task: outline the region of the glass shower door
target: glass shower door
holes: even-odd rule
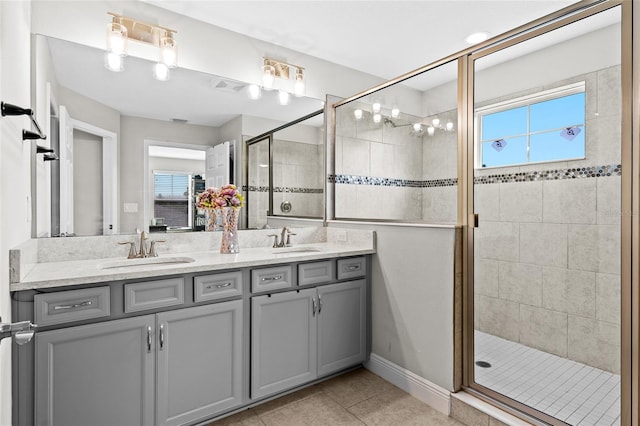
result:
[[[473,196],[474,211],[479,219],[474,234],[473,317],[473,387],[550,423],[578,425],[612,425],[620,423],[620,276],[621,108],[620,7],[614,8],[494,52],[474,56],[474,107],[475,153]]]

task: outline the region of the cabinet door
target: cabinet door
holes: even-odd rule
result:
[[[251,376],[251,395],[254,399],[297,386],[314,379],[316,375],[316,292],[315,288],[299,291],[293,291],[271,295],[252,297]]]
[[[318,376],[323,376],[360,363],[366,359],[366,283],[364,279],[345,283],[341,283],[318,287],[319,300],[318,329]]]
[[[77,426],[154,425],[154,368],[155,350],[152,339],[154,315],[37,333],[35,339],[36,425]]]
[[[175,425],[187,423],[242,404],[242,300],[236,300],[227,302],[192,308],[166,312],[157,315],[157,392],[156,417],[158,425]]]

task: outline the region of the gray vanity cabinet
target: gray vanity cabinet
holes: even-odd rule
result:
[[[139,317],[37,333],[35,337],[35,404],[36,426],[73,426],[154,425],[154,388],[155,350],[152,335],[155,324],[155,315],[148,315]]]
[[[242,300],[226,302],[166,312],[157,314],[157,389],[156,420],[158,425],[181,425],[238,406],[242,403]]]
[[[304,384],[315,379],[361,363],[366,360],[366,280],[358,280],[302,290],[252,297],[251,397],[255,399]]]
[[[319,312],[317,318],[318,348],[317,371],[319,377],[324,376],[363,362],[366,358],[366,280],[361,280],[360,280],[317,287]]]
[[[316,349],[317,341],[315,316],[317,311],[316,288],[252,297],[251,371],[251,397],[255,399],[303,384],[316,378]]]

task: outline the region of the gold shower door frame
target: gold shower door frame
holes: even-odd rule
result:
[[[640,235],[640,31],[633,32],[632,28],[640,29],[640,0],[612,0],[608,1],[583,1],[514,30],[489,45],[459,59],[459,121],[461,125],[459,135],[459,223],[463,228],[463,305],[462,366],[462,386],[466,391],[534,424],[556,424],[561,425],[565,423],[474,382],[474,293],[473,289],[474,253],[474,157],[474,63],[478,59],[603,11],[621,5],[622,45],[621,59],[622,79],[622,149],[621,156],[622,172],[621,189],[622,193],[621,248],[621,426],[640,425],[639,408],[639,379],[640,301],[639,297]]]

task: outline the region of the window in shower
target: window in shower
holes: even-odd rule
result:
[[[585,159],[585,81],[553,89],[479,108],[476,112],[479,138],[476,168],[497,167],[578,159]]]

